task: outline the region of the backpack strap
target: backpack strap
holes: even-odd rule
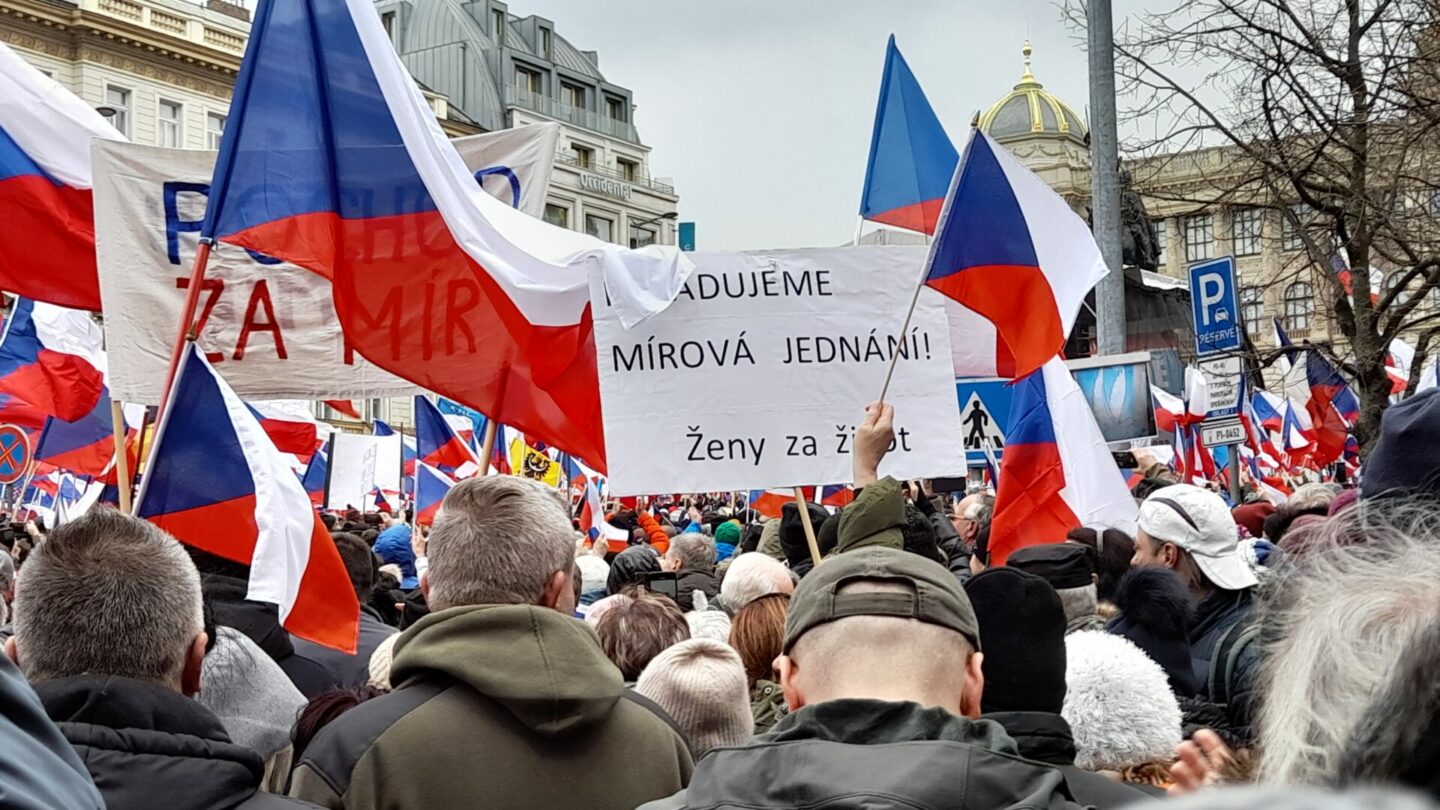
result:
[[[1211,661],[1208,676],[1208,701],[1224,706],[1228,705],[1233,698],[1231,687],[1241,654],[1258,638],[1260,630],[1259,621],[1243,620],[1228,628],[1218,643]]]

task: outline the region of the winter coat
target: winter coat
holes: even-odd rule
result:
[[[201,682],[203,687],[196,700],[218,718],[233,742],[251,749],[266,760],[291,745],[290,734],[298,712],[308,702],[278,665],[246,636],[234,628],[218,626],[216,642],[204,659]]]
[[[211,607],[217,625],[234,628],[247,636],[278,664],[307,700],[341,685],[339,675],[321,664],[297,653],[289,635],[279,624],[278,609],[275,605],[247,600],[248,581],[216,573],[202,576],[202,587],[206,601]]]
[[[771,730],[776,723],[789,712],[781,687],[774,681],[762,679],[756,681],[751,690],[751,705],[755,734],[762,734]]]
[[[1259,643],[1251,643],[1239,648],[1228,683],[1219,685],[1211,683],[1210,675],[1219,647],[1230,631],[1240,632],[1244,623],[1249,621],[1253,607],[1253,591],[1248,589],[1240,591],[1217,590],[1196,605],[1194,620],[1190,632],[1192,670],[1200,687],[1202,696],[1225,694],[1230,698],[1224,702],[1232,729],[1242,737],[1247,736],[1252,725],[1257,694],[1260,659]]]
[[[460,606],[432,613],[397,638],[390,677],[397,690],[357,706],[324,728],[308,746],[292,777],[291,794],[331,808],[425,808],[429,810],[478,807],[627,810],[680,789],[689,779],[693,761],[684,738],[657,706],[623,687],[621,674],[605,655],[594,632],[582,622],[536,605]]]
[[[0,741],[0,805],[10,810],[52,810],[59,807],[68,810],[101,810],[105,805],[88,772],[74,749],[47,715],[36,694],[7,656],[0,656]]]
[[[839,515],[839,532],[836,553],[873,546],[883,546],[903,550],[904,540],[901,528],[905,519],[905,502],[899,483],[892,477],[886,477],[864,488],[852,503],[846,506]]]
[[[402,523],[390,527],[380,532],[373,546],[374,553],[380,557],[384,564],[394,564],[400,568],[401,578],[400,587],[406,591],[418,587],[418,576],[410,526]]]
[[[768,808],[823,807],[985,808],[1075,808],[1061,770],[1024,759],[999,724],[983,720],[971,721],[938,708],[927,708],[908,702],[844,699],[804,707],[784,717],[770,732],[752,739],[746,747],[712,749],[699,762],[689,788],[671,798],[644,805],[640,810],[733,807],[761,810]]]
[[[669,536],[664,530],[656,518],[650,514],[642,511],[637,513],[637,524],[645,532],[647,541],[654,547],[658,554],[662,556],[667,552],[669,545]]]
[[[232,742],[215,716],[197,702],[158,684],[114,676],[86,675],[40,682],[35,688],[46,711],[86,765],[109,810],[275,810],[308,806],[288,798],[257,792],[264,775],[264,763],[255,751]]]
[[[647,545],[636,545],[628,548],[610,560],[610,569],[607,579],[607,590],[611,595],[619,593],[627,585],[644,583],[646,574],[661,571],[659,556],[653,548]]]
[[[353,655],[300,638],[292,637],[292,641],[297,653],[317,662],[338,675],[342,686],[353,687],[366,683],[369,678],[369,661],[375,650],[384,639],[397,634],[399,630],[384,623],[377,612],[367,605],[363,605],[360,610],[357,652]]]
[[[1001,725],[1010,738],[1014,740],[1020,755],[1028,759],[1055,766],[1065,775],[1066,782],[1078,803],[1104,810],[1119,807],[1145,799],[1147,795],[1134,787],[1118,782],[1100,774],[1075,767],[1076,750],[1072,732],[1068,723],[1061,715],[1044,712],[994,712],[983,715],[981,719],[995,722]]]
[[[712,572],[700,570],[682,570],[677,577],[677,602],[682,611],[688,612],[695,609],[694,602],[694,594],[698,591],[704,593],[707,601],[717,596],[720,590],[720,581]]]
[[[1193,609],[1188,589],[1173,571],[1159,566],[1133,568],[1118,581],[1115,594],[1116,604],[1122,614],[1109,623],[1106,630],[1131,640],[1165,670],[1172,691],[1180,697],[1197,695],[1202,682],[1196,678],[1192,663],[1189,631]]]

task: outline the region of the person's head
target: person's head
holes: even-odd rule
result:
[[[1295,515],[1304,514],[1317,514],[1323,516],[1328,515],[1328,511],[1336,496],[1336,491],[1326,484],[1317,482],[1300,486],[1286,501],[1284,505],[1290,513]]]
[[[1276,512],[1275,507],[1267,501],[1260,500],[1248,503],[1232,508],[1231,513],[1237,524],[1244,527],[1249,533],[1251,537],[1258,538],[1264,537],[1264,526],[1265,520]]]
[[[659,653],[673,644],[690,638],[690,630],[682,612],[672,600],[640,589],[628,593],[630,598],[617,601],[604,611],[596,623],[595,628],[606,656],[618,667],[627,683],[635,681],[648,663]]]
[[[665,569],[672,571],[688,571],[711,572],[715,569],[716,549],[713,541],[701,534],[691,532],[678,535],[671,541],[665,556]]]
[[[448,492],[428,541],[429,568],[420,582],[432,612],[463,606],[495,604],[545,606],[567,614],[574,612],[572,583],[574,538],[564,503],[555,490],[536,481],[513,476],[487,476],[462,480]]]
[[[1067,533],[1067,539],[1085,546],[1095,552],[1097,579],[1096,585],[1097,597],[1102,602],[1113,602],[1118,582],[1130,568],[1135,549],[1133,539],[1122,530],[1111,528],[1100,530],[1083,526]]]
[[[928,517],[912,504],[906,504],[904,512],[904,521],[901,527],[904,550],[941,563],[946,562],[946,557],[939,547],[938,536]]]
[[[1071,725],[1076,751],[1075,765],[1086,770],[1124,770],[1154,763],[1169,765],[1182,738],[1182,714],[1164,670],[1128,639],[1102,631],[1083,631],[1067,635],[1066,695],[1061,714]]]
[[[291,739],[294,761],[299,762],[309,744],[322,729],[351,709],[368,700],[389,693],[387,689],[368,684],[355,687],[337,688],[311,698],[300,710],[291,733]]]
[[[198,692],[207,639],[204,629],[199,573],[179,542],[152,524],[111,509],[95,509],[55,530],[32,553],[17,584],[15,634],[6,649],[32,683],[87,674],[123,677],[156,683],[191,696]]]
[[[678,642],[656,655],[639,675],[635,690],[655,702],[674,720],[691,744],[697,757],[713,748],[742,745],[753,732],[754,724],[746,680],[738,654],[722,641],[696,638]]]
[[[782,654],[776,661],[785,698],[791,710],[836,699],[853,698],[914,702],[971,718],[979,717],[983,679],[978,628],[971,605],[952,574],[944,566],[898,549],[870,547],[840,554],[821,563],[797,588],[787,615]]]
[[[1440,611],[1440,515],[1430,503],[1388,497],[1367,502],[1327,520],[1305,554],[1278,572],[1260,616],[1267,647],[1259,679],[1260,709],[1257,728],[1265,749],[1258,771],[1262,782],[1292,785],[1331,783],[1356,754],[1387,759],[1394,769],[1414,761],[1416,740],[1432,740],[1436,706],[1434,668],[1440,665],[1440,638],[1434,631]],[[1383,738],[1357,730],[1377,720],[1389,726]],[[1386,704],[1384,718],[1371,717],[1377,700]],[[1363,737],[1377,748],[1360,752],[1354,746]],[[1401,700],[1387,699],[1398,687]],[[1406,662],[1416,655],[1421,667]],[[1431,759],[1430,776],[1437,772]]]
[[[607,577],[607,591],[613,595],[634,586],[643,585],[648,574],[662,571],[661,561],[655,549],[647,544],[629,546],[611,560],[609,573]]]
[[[331,535],[339,552],[358,600],[362,604],[368,603],[378,574],[378,568],[373,551],[360,537],[349,533],[336,533]]]
[[[788,564],[793,568],[803,562],[812,561],[810,547],[797,504],[792,502],[783,505],[779,533],[780,544]],[[807,509],[812,530],[816,532],[818,545],[818,536],[824,525],[830,518],[829,513],[817,504],[807,502]]]
[[[792,594],[795,587],[791,573],[782,563],[764,554],[756,553],[747,553],[739,556],[732,561],[721,584],[720,599],[730,611],[738,611],[755,599],[773,593]]]
[[[1087,547],[1077,543],[1063,542],[1030,546],[1016,550],[1007,559],[1007,566],[1038,575],[1046,580],[1055,590],[1064,608],[1066,621],[1073,622],[1096,615],[1098,605],[1093,552]]]
[[[1041,577],[1009,566],[986,570],[967,581],[964,590],[974,609],[985,654],[983,662],[984,686],[981,702],[982,712],[1032,711],[1059,714],[1064,701],[1066,664],[1065,647],[1066,617],[1060,600],[1052,586]]]
[[[1176,484],[1156,491],[1140,505],[1133,566],[1158,565],[1176,570],[1194,595],[1202,595],[1216,589],[1239,590],[1256,586],[1257,580],[1237,551],[1238,532],[1235,522],[1224,502],[1218,495],[1190,484]]]
[[[967,495],[955,502],[951,516],[952,525],[966,548],[972,548],[981,530],[987,528],[993,513],[994,496],[978,492]]]
[[[784,634],[785,620],[791,597],[787,594],[776,593],[761,597],[752,601],[736,613],[732,621],[729,642],[739,654],[745,670],[748,684],[752,687],[758,680],[774,680],[777,676],[774,668],[775,660],[781,653]]]

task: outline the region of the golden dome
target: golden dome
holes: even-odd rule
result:
[[[1031,69],[1032,45],[1026,40],[1022,51],[1024,58],[1024,71],[1020,80],[1010,93],[991,106],[980,116],[979,127],[999,142],[1044,134],[1067,138],[1083,145],[1087,131],[1084,122],[1065,102],[1043,89],[1043,85],[1037,81]]]

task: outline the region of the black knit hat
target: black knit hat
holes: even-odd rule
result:
[[[790,502],[783,505],[779,535],[779,540],[787,562],[792,568],[798,563],[812,559],[807,539],[796,503]],[[817,546],[823,525],[829,517],[828,512],[818,505],[807,502],[811,524],[817,535]]]
[[[1053,587],[1041,577],[1008,567],[988,569],[972,578],[964,586],[977,617],[984,655],[982,666],[984,685],[981,701],[981,712],[1030,711],[1060,714],[1066,692],[1065,613],[1059,598]]]
[[[1408,494],[1440,496],[1440,420],[1440,391],[1432,389],[1413,396],[1386,409],[1382,417],[1378,439],[1365,463],[1360,485],[1361,497],[1367,499],[1383,496]]]
[[[1035,574],[1043,578],[1057,590],[1079,588],[1094,584],[1095,562],[1093,550],[1078,543],[1061,542],[1030,546],[1016,550],[1008,557],[1005,565]]]

